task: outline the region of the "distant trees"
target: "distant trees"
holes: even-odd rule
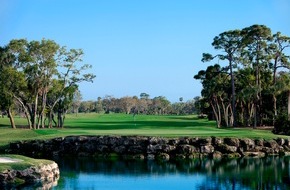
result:
[[[53,121],[57,127],[63,127],[64,120],[66,111],[73,101],[74,96],[78,88],[78,83],[85,81],[91,82],[95,76],[89,73],[84,73],[84,71],[90,68],[90,65],[81,65],[81,58],[83,54],[82,50],[72,49],[68,50],[64,47],[61,47],[53,41],[44,39],[40,41],[28,41],[23,38],[18,40],[11,40],[9,44],[4,47],[1,47],[0,56],[1,71],[0,76],[1,77],[0,92],[1,102],[7,102],[1,105],[1,109],[6,109],[10,118],[13,119],[13,115],[9,112],[16,101],[21,107],[27,119],[28,125],[30,129],[37,129],[45,127],[45,120],[48,119],[47,126],[52,127]],[[11,126],[15,127],[14,121],[11,120]],[[57,122],[55,121],[54,114],[57,113]]]
[[[213,113],[215,119],[218,127],[225,126],[251,126],[255,127],[261,125],[273,125],[278,115],[282,114],[286,111],[277,98],[283,98],[282,94],[287,93],[287,81],[284,76],[289,74],[289,70],[290,66],[289,57],[286,53],[290,45],[290,38],[282,35],[280,32],[273,34],[269,28],[263,25],[253,25],[240,30],[232,30],[224,32],[215,37],[212,44],[214,48],[219,51],[215,56],[205,52],[202,57],[203,62],[217,59],[218,63],[210,66],[205,70],[199,71],[193,78],[201,80],[203,87],[202,92],[202,101],[206,100],[212,109],[207,110],[207,114]]]
[[[149,95],[150,94],[142,93],[141,94],[139,99],[137,96],[128,96],[117,98],[108,95],[102,98],[99,96],[97,101],[82,101],[79,108],[78,112],[83,113],[88,113],[92,112],[109,114],[110,113],[116,113],[135,114],[158,115],[185,115],[192,114],[196,113],[195,105],[195,101],[191,100],[186,102],[182,102],[172,103],[165,98],[167,97],[161,96],[155,97],[151,99]],[[72,114],[76,112],[71,109]],[[142,95],[147,94],[144,96]]]

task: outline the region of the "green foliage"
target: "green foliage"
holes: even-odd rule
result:
[[[288,115],[286,114],[280,114],[282,115],[278,115],[277,120],[276,118],[273,132],[276,134],[290,135],[290,122],[288,118]]]
[[[0,47],[0,88],[1,108],[9,110],[16,101],[21,106],[24,113],[27,118],[29,128],[37,129],[45,127],[45,117],[48,116],[48,126],[52,127],[53,113],[57,112],[58,126],[62,128],[64,121],[64,115],[69,107],[72,103],[74,93],[77,91],[79,83],[85,81],[92,82],[96,76],[85,71],[91,68],[91,65],[81,63],[84,52],[80,49],[70,49],[68,50],[64,47],[60,47],[57,43],[52,40],[43,39],[40,41],[28,41],[25,39],[10,40],[8,45],[4,47]]]
[[[218,127],[223,126],[252,126],[273,125],[273,120],[281,110],[279,95],[290,89],[288,79],[290,64],[290,56],[286,54],[290,45],[290,37],[284,36],[279,32],[273,35],[271,29],[263,25],[254,25],[238,30],[232,30],[224,32],[215,37],[212,44],[217,53],[214,55],[207,53],[202,54],[202,62],[211,61],[218,59],[218,64],[215,62],[204,70],[199,71],[193,78],[201,80],[203,87],[201,92],[203,100],[209,103],[211,110],[204,109],[208,115],[214,115]],[[290,111],[290,104],[288,104],[289,108]]]

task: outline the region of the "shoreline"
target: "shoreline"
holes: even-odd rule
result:
[[[71,136],[49,139],[51,140],[42,140],[22,141],[10,143],[10,147],[6,150],[7,153],[20,154],[37,158],[51,158],[57,156],[63,156],[67,155],[83,157],[92,157],[108,158],[112,157],[125,159],[144,160],[160,160],[204,158],[204,157],[215,158],[219,158],[258,157],[262,157],[274,155],[290,155],[290,140],[281,138],[274,139],[270,140],[245,138],[241,139],[237,138],[227,138],[211,137],[205,138],[191,137],[169,138],[159,137],[137,136],[82,136]]]
[[[0,155],[0,188],[3,187],[6,189],[6,187],[16,187],[20,185],[33,184],[40,184],[48,189],[54,186],[59,178],[60,173],[59,168],[56,162],[50,160],[38,159],[31,158],[20,155],[7,154],[3,155]]]

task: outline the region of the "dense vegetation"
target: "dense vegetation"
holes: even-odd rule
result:
[[[290,37],[285,36],[278,32],[273,35],[271,29],[263,25],[254,25],[238,30],[232,30],[221,33],[213,39],[212,45],[218,53],[214,55],[204,52],[202,62],[215,61],[216,64],[210,66],[205,70],[201,70],[193,78],[201,80],[203,87],[201,94],[200,104],[202,105],[203,112],[213,116],[216,119],[217,127],[226,126],[252,126],[252,127],[275,124],[275,132],[285,132],[289,134],[290,104],[290,77],[289,73],[290,65],[289,49],[290,45]]]
[[[89,113],[93,112],[110,114],[108,113],[144,114],[149,115],[189,115],[197,112],[195,104],[195,99],[187,101],[188,102],[183,102],[183,98],[181,97],[179,102],[172,103],[166,99],[167,98],[163,96],[153,97],[155,98],[150,98],[149,94],[145,93],[141,93],[139,98],[136,96],[131,97],[127,96],[119,98],[116,98],[112,96],[99,97],[97,101],[79,101],[82,99],[74,99],[72,106],[70,110],[67,111],[70,113]]]

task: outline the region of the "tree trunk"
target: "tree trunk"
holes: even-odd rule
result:
[[[57,127],[57,122],[55,121],[53,111],[50,111],[49,113],[49,117],[48,126],[49,128],[53,128],[53,127],[52,124],[53,126],[52,122],[53,122],[55,127]]]
[[[232,68],[232,61],[230,58],[230,64],[229,62],[230,70],[231,84],[232,96],[232,100],[231,104],[233,117],[233,121],[232,126],[235,127],[236,127],[236,123],[237,117],[236,108],[235,104],[236,100],[235,87],[234,76]]]
[[[290,121],[290,90],[288,90],[288,107],[287,105],[288,109],[288,121]]]
[[[273,104],[274,114],[273,123],[273,127],[275,125],[275,121],[277,116],[277,99],[275,95],[273,95]]]
[[[55,120],[53,112],[52,114],[52,120],[54,124],[55,127],[57,127],[57,122]]]
[[[38,93],[37,93],[35,98],[34,107],[33,114],[32,115],[32,119],[33,129],[37,129],[37,125],[36,127],[37,121],[36,122],[37,118],[37,114],[38,102]]]
[[[241,110],[239,114],[239,121],[243,127],[244,124],[245,125],[246,125],[245,118],[245,107],[243,103],[243,101],[241,101],[240,104],[240,110]]]
[[[224,118],[226,126],[227,127],[229,127],[229,116],[228,118],[229,114],[228,116],[228,111],[226,107],[222,98],[220,96],[220,99],[223,111]]]
[[[277,54],[275,58],[274,64],[273,77],[273,85],[275,88],[276,82],[276,75],[277,69],[278,59],[279,55]],[[274,114],[274,118],[273,122],[275,123],[276,116],[278,115],[277,110],[277,99],[275,93],[277,92],[273,92],[273,104]]]
[[[257,126],[257,103],[254,103],[254,111],[253,109],[254,113],[254,123],[253,128],[255,129]]]
[[[48,128],[52,128],[52,118],[53,112],[52,114],[52,110],[51,107],[49,111],[48,122]]]
[[[21,100],[21,99],[15,96],[14,97],[21,105],[24,110],[25,115],[29,126],[29,129],[32,129],[31,117],[29,117],[31,114],[27,108],[27,107],[30,108],[24,104]]]
[[[40,127],[40,125],[42,121],[42,116],[40,112],[37,116],[37,120],[36,118],[37,122],[37,129],[41,128]]]
[[[62,124],[61,113],[62,112],[58,111],[57,122],[57,126],[59,129]]]
[[[45,119],[44,121],[45,116],[46,102],[46,98],[47,100],[46,96],[47,96],[46,92],[43,93],[42,102],[42,108],[40,116],[41,120],[41,127],[44,128],[45,128]]]
[[[210,104],[214,113],[214,114],[216,120],[217,128],[220,128],[221,126],[221,120],[219,107],[218,105],[216,110],[214,103],[211,101],[210,100]]]
[[[11,125],[12,128],[15,129],[16,129],[16,127],[13,116],[11,110],[10,106],[7,111],[8,115]]]
[[[58,114],[58,126],[59,128],[63,128],[64,124],[65,117],[65,113],[63,111],[59,111]]]
[[[56,128],[57,126],[57,124],[55,120],[54,121],[54,116],[53,112],[54,108],[59,101],[60,101],[60,97],[51,105],[53,106],[49,106],[49,125],[48,123],[49,128],[52,128],[52,120],[54,122],[55,126]]]
[[[29,129],[32,129],[32,125],[30,115],[29,115],[27,110],[26,109],[25,114],[29,127]]]
[[[257,111],[258,112],[257,108],[258,108],[259,97],[260,85],[259,74],[259,63],[257,60],[256,74],[255,78],[256,77],[255,81],[256,79],[256,88],[258,88],[259,90],[257,91],[256,96],[254,102],[254,123],[253,128],[255,129],[257,126],[257,119],[258,121],[257,117],[258,115]]]

